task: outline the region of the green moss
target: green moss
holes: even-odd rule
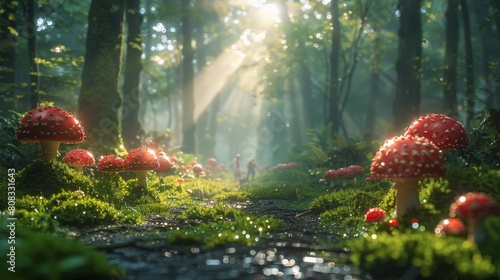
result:
[[[347,245],[351,252],[350,258],[354,265],[358,266],[365,270],[376,279],[400,279],[406,273],[412,272],[421,277],[427,279],[480,279],[493,278],[495,269],[490,257],[482,255],[475,245],[461,238],[451,237],[436,237],[434,233],[412,231],[414,232],[402,233],[393,235],[383,232],[373,235],[369,235],[349,241]]]
[[[40,160],[36,160],[31,163],[20,171],[17,175],[16,180],[16,195],[20,197],[27,194],[37,196],[41,195],[47,197],[63,190],[72,191],[80,189],[87,193],[93,187],[93,182],[87,177],[75,171],[64,163],[54,161],[50,163],[46,163]]]
[[[226,246],[230,244],[241,244],[249,246],[254,245],[259,242],[262,237],[267,236],[272,233],[281,231],[284,227],[284,223],[280,220],[268,217],[254,217],[241,215],[237,215],[233,221],[222,221],[205,223],[195,226],[174,231],[169,233],[168,243],[170,244],[191,246],[195,245],[202,246],[209,248]]]
[[[4,265],[5,271],[1,274],[9,277],[3,279],[19,280],[30,279],[50,280],[55,279],[78,279],[82,280],[86,279],[105,280],[119,278],[124,275],[123,271],[107,262],[105,255],[87,247],[75,240],[68,239],[45,234],[26,229],[16,224],[16,235],[15,244],[9,244],[6,242],[0,242],[0,251],[5,252],[0,255],[0,261],[4,264],[9,260],[10,246],[15,246],[15,272],[10,273]],[[0,233],[3,237],[7,233],[8,228],[6,224],[6,220],[3,216],[0,222]]]
[[[81,196],[71,192],[62,192],[62,193],[52,196],[47,203],[46,207],[50,210],[51,216],[63,225],[82,227],[89,227],[103,224],[107,224],[115,222],[119,220],[119,213],[112,205],[94,198],[86,196]]]

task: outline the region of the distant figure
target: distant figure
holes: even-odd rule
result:
[[[236,183],[237,182],[239,182],[241,178],[240,161],[240,156],[238,153],[235,158],[233,160],[233,171]]]
[[[257,166],[255,158],[254,158],[248,162],[247,165],[247,174],[246,179],[248,182],[251,176],[251,180],[253,180],[255,176],[255,173]]]

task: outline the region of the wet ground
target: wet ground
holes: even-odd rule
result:
[[[127,275],[116,279],[142,280],[171,279],[309,279],[371,279],[357,268],[348,264],[348,250],[344,248],[331,249],[333,244],[341,244],[330,233],[313,230],[318,217],[313,211],[303,211],[291,210],[272,201],[268,201],[258,207],[249,204],[236,206],[245,209],[253,215],[269,215],[281,218],[286,222],[287,226],[285,231],[260,240],[259,245],[251,247],[239,245],[229,245],[224,248],[206,249],[195,246],[178,246],[166,245],[166,231],[179,229],[201,221],[175,221],[160,217],[155,217],[142,226],[117,225],[94,229],[81,232],[80,237],[84,242],[106,253],[111,262],[126,270]]]

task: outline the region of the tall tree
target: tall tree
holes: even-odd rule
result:
[[[78,116],[85,129],[87,136],[86,146],[96,153],[104,154],[113,153],[123,148],[120,133],[120,122],[118,113],[122,105],[122,97],[118,90],[118,84],[121,68],[121,57],[124,33],[124,0],[92,0],[88,16],[88,29],[86,45],[85,63],[82,74],[82,83],[78,103],[79,107]]]
[[[2,1],[0,4],[0,94],[2,97],[0,100],[0,116],[9,116],[8,110],[15,110],[17,105],[16,88],[16,77],[15,73],[16,63],[16,51],[18,46],[17,41],[18,34],[17,27],[17,17],[18,1]]]
[[[476,99],[475,92],[474,77],[473,60],[473,56],[471,32],[469,13],[468,5],[466,0],[462,0],[460,2],[462,14],[464,33],[465,56],[466,74],[466,86],[465,91],[467,107],[467,116],[466,123],[468,126],[474,117],[474,108]]]
[[[194,52],[192,44],[191,11],[191,4],[189,0],[181,1],[182,15],[182,30],[183,42],[182,53],[183,57],[182,64],[182,87],[183,91],[182,98],[182,111],[183,141],[183,150],[188,153],[196,154],[196,130],[194,116],[194,69],[193,64],[194,56]]]
[[[26,14],[26,23],[28,47],[29,74],[30,102],[32,108],[37,107],[39,100],[40,78],[39,72],[38,63],[36,63],[37,54],[36,41],[36,27],[35,8],[36,8],[34,0],[27,0],[25,8]]]
[[[328,122],[332,123],[332,132],[336,134],[339,130],[340,125],[339,114],[339,69],[339,64],[341,41],[341,28],[339,14],[339,7],[338,0],[331,0],[331,22],[333,31],[332,37],[332,41],[330,59],[330,83],[329,118]]]
[[[140,135],[142,126],[139,113],[140,109],[140,95],[141,91],[140,82],[140,77],[142,69],[142,64],[141,60],[142,52],[142,40],[141,26],[143,18],[139,11],[140,0],[128,0],[126,10],[126,20],[128,29],[127,33],[126,52],[124,77],[123,88],[122,125],[122,133],[125,146],[128,150],[141,146]]]
[[[444,112],[451,117],[457,117],[457,60],[459,36],[459,23],[458,19],[459,5],[459,0],[447,0],[447,9],[445,14],[446,20],[445,49],[445,55],[443,68],[443,92],[444,96],[443,101],[443,112]]]
[[[421,4],[421,0],[400,0],[398,6],[400,17],[400,24],[398,34],[399,39],[398,44],[398,51],[396,65],[397,76],[396,95],[393,104],[393,127],[396,131],[400,131],[414,118],[420,113],[420,103],[421,99],[420,86],[422,46],[422,35],[421,14],[420,10]]]

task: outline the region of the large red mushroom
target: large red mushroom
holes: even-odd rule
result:
[[[439,236],[443,234],[448,235],[463,235],[465,232],[465,226],[461,220],[456,218],[448,218],[440,221],[434,230],[435,234]]]
[[[455,150],[467,148],[468,144],[468,136],[465,129],[461,123],[454,119],[442,114],[428,114],[419,118],[411,123],[404,133],[405,136],[409,136],[422,137],[426,138],[432,142],[441,150]]]
[[[376,154],[372,162],[370,170],[373,179],[390,179],[395,181],[394,188],[397,192],[396,197],[396,214],[402,215],[412,208],[418,208],[420,205],[418,193],[418,180],[421,178],[433,178],[445,176],[446,167],[446,163],[437,146],[425,138],[398,136],[384,142]]]
[[[95,164],[95,159],[92,153],[84,149],[75,149],[68,151],[68,152],[63,159],[64,162],[71,166],[78,172],[82,172],[83,167],[86,166],[94,166]]]
[[[61,143],[70,144],[82,143],[85,139],[85,134],[83,128],[77,119],[71,113],[56,106],[38,106],[25,114],[21,120],[17,129],[16,134],[17,138],[22,142],[33,143],[39,143],[41,147],[40,155],[43,160],[49,162],[56,158],[59,154],[58,149]]]
[[[140,147],[130,151],[124,161],[125,170],[133,171],[136,173],[138,180],[138,187],[147,187],[147,171],[154,170],[160,166],[159,161],[157,157],[153,151],[144,147]]]
[[[498,213],[499,206],[495,200],[488,194],[471,192],[461,196],[450,206],[450,217],[460,217],[464,219],[467,225],[468,231],[468,240],[476,243],[485,241],[487,237],[486,232],[483,227],[484,220],[487,216]]]

